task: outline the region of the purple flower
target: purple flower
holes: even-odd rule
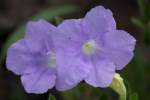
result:
[[[54,44],[55,40],[52,39],[60,39],[64,37],[60,37],[59,32],[58,32],[56,27],[43,20],[39,20],[41,21],[33,22],[29,22],[26,29],[26,33],[24,38],[18,41],[11,46],[8,50],[6,63],[8,69],[18,75],[21,75],[21,80],[26,92],[31,93],[43,93],[52,88],[55,86],[57,90],[61,91],[70,89],[77,85],[87,74],[88,70],[84,69],[84,66],[88,66],[86,64],[81,62],[80,60],[81,58],[72,59],[73,57],[59,48],[59,50],[55,49],[56,48]]]
[[[132,58],[133,56],[133,52],[135,45],[136,40],[128,33],[125,31],[116,29],[116,24],[111,11],[101,6],[97,6],[87,13],[85,17],[81,19],[74,19],[66,20],[61,24],[57,27],[63,34],[63,39],[55,39],[57,40],[55,43],[56,47],[58,47],[64,50],[68,55],[68,61],[71,55],[72,60],[75,61],[75,60],[80,58],[81,62],[74,62],[73,61],[74,65],[80,65],[77,63],[84,63],[88,65],[82,67],[86,70],[89,70],[89,72],[85,78],[84,79],[87,83],[95,87],[105,87],[109,86],[112,81],[113,77],[114,74],[116,70],[120,70],[124,68],[129,62]],[[73,56],[75,57],[73,59],[72,56]]]
[[[25,89],[28,93],[43,93],[55,86],[56,89],[62,91],[70,89],[76,86],[80,81],[85,80],[89,84],[95,87],[105,87],[109,86],[112,81],[113,76],[116,70],[120,70],[129,63],[133,56],[133,52],[136,40],[130,35],[125,31],[116,29],[116,24],[111,11],[106,9],[102,5],[94,8],[89,12],[87,14],[84,18],[80,19],[76,19],[66,20],[61,24],[57,27],[54,26],[43,20],[36,22],[29,22],[26,29],[26,33],[24,38],[20,40],[15,43],[8,49],[7,58],[6,64],[8,69],[18,75],[21,75],[21,80],[23,85]]]

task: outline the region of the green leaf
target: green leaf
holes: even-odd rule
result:
[[[104,94],[100,97],[101,98],[97,100],[108,100],[108,95],[107,95],[103,93]]]
[[[133,17],[132,21],[135,25],[143,30],[145,30],[145,25],[141,20],[134,18]]]
[[[141,20],[134,18],[133,17],[132,21],[137,27],[141,28],[142,32],[143,30],[144,36],[144,42],[146,46],[150,46],[150,30],[148,25],[143,23]]]
[[[141,18],[144,23],[148,23],[146,22],[149,21],[150,13],[150,4],[149,0],[137,0],[137,2],[139,7]]]
[[[55,19],[55,24],[58,25],[64,20],[60,17],[56,16]]]
[[[80,9],[76,6],[74,5],[64,5],[62,6],[51,8],[46,9],[36,15],[32,17],[33,20],[37,20],[42,18],[46,20],[50,20],[57,16],[59,16],[69,14],[77,11]]]
[[[145,12],[145,0],[137,0],[137,1],[141,15],[144,16]]]
[[[56,100],[55,96],[51,94],[49,94],[48,100]]]
[[[74,5],[65,5],[61,6],[52,8],[50,8],[43,10],[34,16],[30,18],[33,20],[37,20],[42,18],[43,19],[50,21],[55,20],[53,19],[57,16],[60,16],[73,13],[74,12],[78,11],[78,7]],[[25,32],[25,25],[22,25],[16,29],[6,41],[3,46],[1,51],[0,52],[0,63],[4,60],[6,53],[7,50],[10,45],[23,37]]]
[[[138,96],[137,93],[132,93],[134,94],[130,94],[129,100],[138,100]]]
[[[6,51],[10,45],[18,40],[23,37],[24,33],[24,26],[23,25],[21,26],[16,30],[12,33],[12,34],[6,41],[2,47],[2,50],[0,52],[0,63],[3,61],[6,53]]]

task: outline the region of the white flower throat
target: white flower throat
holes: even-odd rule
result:
[[[48,53],[48,66],[51,68],[56,68],[57,64],[56,66],[56,54],[52,52],[50,53]]]
[[[90,41],[85,42],[82,47],[82,49],[83,53],[87,55],[91,55],[95,53],[96,48],[96,44],[94,40],[90,40]]]

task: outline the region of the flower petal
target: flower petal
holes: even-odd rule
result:
[[[134,54],[132,53],[134,52],[125,51],[115,50],[111,49],[113,50],[109,49],[108,51],[108,49],[104,51],[103,54],[104,57],[112,61],[112,63],[113,61],[116,66],[116,69],[119,70],[123,69],[131,60],[132,59]]]
[[[58,26],[59,31],[60,29],[61,34],[56,34],[58,35],[62,35],[60,36],[55,36],[55,39],[54,39],[56,47],[64,49],[67,49],[70,53],[70,51],[75,52],[81,51],[79,50],[81,49],[77,49],[75,48],[80,48],[82,44],[86,37],[82,32],[81,26],[80,25],[81,19],[72,19],[68,20],[65,20],[63,23]],[[64,38],[61,38],[62,37]]]
[[[121,30],[115,30],[110,32],[109,31],[106,35],[105,33],[105,40],[104,38],[105,44],[105,46],[109,47],[109,48],[122,50],[127,51],[133,51],[134,50],[136,41],[134,37],[131,36],[128,32]]]
[[[115,73],[115,65],[111,62],[107,60],[97,58],[96,56],[95,58],[93,58],[92,62],[93,64],[92,69],[91,67],[90,71],[85,79],[86,82],[91,85],[95,87],[106,87],[110,85],[112,81],[114,73]]]
[[[41,40],[39,39],[44,38],[50,34],[50,32],[54,30],[55,29],[57,28],[51,24],[50,23],[46,21],[41,19],[42,20],[36,21],[32,21],[28,22],[26,30],[26,37],[27,37],[31,38],[30,37],[35,39],[33,40]]]
[[[104,53],[103,55],[108,57],[107,58],[111,60],[116,64],[117,70],[121,70],[126,64],[128,64],[131,59],[132,59],[133,55],[133,51],[135,47],[136,40],[130,35],[126,32],[121,30],[118,30],[110,32],[105,35],[104,40],[105,49],[104,50],[103,49]]]
[[[31,47],[35,47],[34,48],[33,50],[42,50],[43,52],[45,51],[46,53],[49,49],[49,48],[53,47],[52,37],[52,33],[53,34],[55,33],[53,32],[56,28],[56,27],[49,23],[44,20],[38,20],[40,21],[37,21],[33,22],[35,21],[30,21],[27,25],[25,38],[29,39],[28,40],[27,42],[29,42]]]
[[[57,70],[57,78],[56,89],[62,91],[70,89],[74,87],[81,81],[84,79],[89,71],[89,68],[90,64],[88,64],[86,59],[82,59],[82,57],[80,57],[77,55],[66,55],[69,53],[64,54],[66,53],[62,53],[60,54],[59,55],[58,62],[59,66]]]
[[[74,37],[74,39],[72,40],[76,41],[81,38],[85,38],[85,35],[82,31],[81,23],[82,19],[71,19],[63,21],[63,23],[61,23],[58,27],[59,30],[65,34],[65,36],[72,37]]]
[[[21,74],[30,73],[34,71],[35,71],[36,67],[37,68],[39,67],[35,65],[38,63],[35,61],[37,61],[39,57],[38,57],[39,55],[35,53],[31,53],[29,49],[26,44],[25,40],[23,39],[21,40],[20,40],[15,43],[8,49],[7,56],[6,60],[7,68],[12,71],[16,74]]]
[[[51,71],[47,69],[39,69],[35,72],[30,74],[28,74],[21,76],[21,80],[24,87],[26,91],[26,92],[31,93],[39,94],[47,92],[49,88],[50,89],[53,88],[53,87],[55,84],[56,77],[54,73],[54,72]]]
[[[83,19],[82,23],[84,32],[85,32],[93,38],[94,37],[100,36],[101,33],[101,35],[111,30],[115,30],[116,28],[116,24],[114,19],[113,16],[112,12],[108,9],[105,9],[105,8],[101,6],[98,6],[89,11]]]

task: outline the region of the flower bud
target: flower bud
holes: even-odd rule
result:
[[[123,81],[123,78],[117,73],[115,73],[113,79],[113,80],[110,86],[108,86],[112,89],[117,93],[118,93],[119,97],[119,100],[126,100],[126,89],[125,85]]]

